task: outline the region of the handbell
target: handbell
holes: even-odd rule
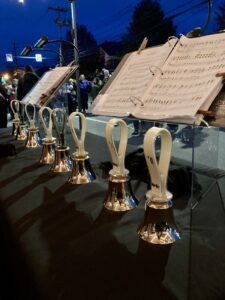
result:
[[[69,152],[69,148],[65,143],[65,132],[67,119],[66,112],[62,109],[58,108],[54,108],[52,112],[52,118],[56,132],[58,136],[58,144],[55,149],[55,159],[52,166],[51,171],[57,173],[61,173],[70,172],[72,167],[71,157],[70,156]],[[62,115],[62,119],[61,117],[62,123],[61,129],[57,121],[57,115],[58,113]]]
[[[25,146],[27,147],[25,148],[35,148],[40,147],[40,141],[39,130],[36,128],[35,123],[36,110],[34,105],[30,103],[28,103],[25,105],[25,109],[26,115],[30,125],[28,129],[27,141]],[[32,111],[28,110],[29,105],[31,107],[32,107],[33,112],[32,116],[30,115]]]
[[[106,209],[119,212],[120,211],[127,211],[132,209],[138,206],[138,201],[134,196],[130,189],[128,176],[120,175],[111,175],[109,178],[108,187],[108,191],[104,201],[104,206]]]
[[[52,135],[52,125],[53,127],[52,118],[52,109],[48,107],[41,107],[39,111],[39,116],[46,136],[43,140],[42,138],[42,151],[40,159],[40,163],[43,164],[53,164],[53,163],[55,159],[55,149],[56,137],[55,139]],[[48,115],[44,116],[47,118],[48,116],[48,127],[47,124],[47,120],[45,120],[43,115],[44,115],[45,112]]]
[[[91,182],[95,180],[97,178],[96,177],[93,171],[90,163],[89,158],[88,152],[85,151],[84,146],[85,137],[86,131],[86,120],[85,115],[79,112],[74,112],[70,114],[69,119],[69,124],[74,142],[77,149],[78,150],[74,153],[72,158],[73,162],[73,166],[72,171],[69,177],[68,182],[72,184],[86,184]],[[74,124],[75,118],[77,115],[80,119],[81,131],[80,138],[77,137],[77,135],[75,131]]]
[[[26,124],[19,123],[17,128],[16,139],[17,140],[26,140],[27,138],[27,131]]]
[[[144,140],[144,151],[147,164],[151,179],[151,189],[146,194],[146,203],[145,218],[138,231],[138,234],[141,239],[149,243],[164,245],[170,244],[180,239],[180,235],[176,228],[173,216],[172,203],[172,194],[167,189],[167,180],[170,160],[172,147],[172,139],[169,131],[163,128],[152,127],[146,134]],[[155,144],[158,137],[161,137],[161,149],[159,158],[157,161],[155,150]]]
[[[108,191],[105,198],[104,203],[104,207],[109,210],[117,212],[124,211],[128,211],[138,206],[138,201],[133,194],[130,188],[128,176],[129,172],[124,166],[125,155],[128,138],[128,131],[127,124],[123,120],[114,118],[109,121],[106,126],[106,138],[108,147],[111,155],[113,167],[110,171],[109,174]],[[113,130],[118,124],[120,127],[120,141],[119,146],[117,151],[113,138]]]
[[[15,136],[17,135],[17,130],[19,122],[20,124],[19,111],[19,100],[12,100],[10,103],[11,109],[14,115],[14,119],[12,121],[12,135]]]
[[[27,136],[26,133],[25,128],[24,126],[19,128],[19,125],[25,125],[21,122],[20,113],[20,106],[21,104],[19,100],[12,100],[10,103],[11,108],[14,114],[14,118],[12,122],[13,123],[12,130],[12,135],[16,137],[17,140],[25,140]]]
[[[13,119],[12,124],[12,135],[15,136],[17,135],[18,128],[19,122],[19,120],[17,120]]]

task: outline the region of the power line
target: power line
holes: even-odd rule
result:
[[[161,26],[167,21],[169,20],[173,20],[176,18],[189,12],[192,11],[200,6],[202,6],[209,1],[205,0],[204,0],[200,2],[195,4],[190,7],[187,8],[183,10],[168,16],[165,15],[164,21],[160,23],[156,24],[150,28],[146,29],[146,30],[141,32],[141,33],[136,34],[134,37],[143,37],[146,32],[147,29],[148,31],[157,29]],[[116,40],[114,39],[118,39],[117,40],[121,37],[122,34],[118,34],[120,33],[112,35],[111,34],[110,39]],[[149,17],[146,17],[142,19],[144,20],[148,18]],[[173,11],[172,9],[171,12]]]

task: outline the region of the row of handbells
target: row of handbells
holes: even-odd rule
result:
[[[38,128],[35,126],[36,110],[34,104],[26,104],[24,108],[18,100],[13,100],[11,106],[14,113],[13,128],[13,135],[15,135],[17,140],[26,140],[26,148],[36,148],[42,146],[42,151],[40,159],[40,164],[47,164],[51,165],[51,171],[55,173],[61,173],[70,172],[68,182],[76,185],[92,183],[96,178],[91,166],[88,153],[85,149],[86,119],[83,113],[77,112],[72,112],[68,119],[65,110],[58,108],[52,109],[48,107],[41,107],[39,111],[40,118],[46,138],[40,139]],[[153,244],[158,244],[165,245],[170,244],[181,238],[176,228],[173,216],[172,205],[172,195],[167,189],[167,179],[171,155],[172,145],[172,140],[169,130],[162,128],[152,127],[146,133],[144,139],[144,152],[151,179],[151,189],[146,193],[145,214],[145,218],[143,223],[138,230],[139,237],[143,240]],[[109,172],[108,189],[104,201],[104,206],[106,210],[118,213],[129,211],[137,207],[139,202],[130,188],[129,175],[129,171],[125,167],[125,158],[128,139],[128,128],[126,123],[122,119],[112,118],[106,125],[106,139],[112,162],[112,168]],[[71,157],[69,153],[69,148],[65,142],[65,138],[67,122],[68,122],[75,145],[76,150]],[[113,134],[114,128],[119,126],[120,130],[120,138],[119,145],[116,147]],[[161,142],[160,156],[157,159],[155,143],[159,137]],[[29,125],[28,130],[23,118],[20,117],[22,108],[24,109]],[[80,132],[78,137],[75,128],[75,119],[79,118]],[[57,135],[57,139],[52,136],[52,131],[53,125]]]

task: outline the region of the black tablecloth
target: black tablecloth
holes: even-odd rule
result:
[[[184,195],[175,199],[173,208],[176,225],[181,234],[181,240],[169,246],[150,245],[138,239],[137,230],[144,218],[144,202],[147,184],[135,182],[135,191],[140,199],[140,205],[134,210],[124,213],[112,213],[103,209],[103,202],[107,189],[107,179],[103,177],[99,164],[110,159],[104,138],[88,134],[86,141],[91,163],[98,179],[94,182],[86,185],[77,186],[67,183],[68,174],[51,174],[48,166],[39,165],[40,149],[25,149],[24,142],[14,140],[7,128],[0,131],[1,143],[13,143],[17,149],[17,156],[0,158],[0,200],[1,216],[0,220],[1,246],[1,299],[46,299],[50,300],[63,299],[67,300],[74,299],[149,299],[210,300],[225,299],[225,233],[225,220],[223,200],[225,196],[225,178],[222,171],[217,177],[215,172],[208,174],[195,172],[195,185],[196,189],[190,201],[190,195]],[[190,203],[194,204],[191,210]],[[73,144],[69,145],[73,150]]]

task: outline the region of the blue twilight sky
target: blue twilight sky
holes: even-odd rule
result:
[[[15,45],[18,55],[26,44],[33,45],[41,36],[46,35],[51,39],[58,39],[58,27],[53,23],[57,13],[48,9],[49,6],[54,7],[63,7],[68,9],[68,12],[61,15],[62,19],[71,19],[70,4],[68,0],[24,0],[25,4],[19,4],[17,0],[0,0],[0,26],[1,30],[0,39],[0,68],[5,64],[5,53],[13,53],[13,44]],[[126,32],[134,8],[140,0],[75,0],[76,7],[77,23],[86,25],[89,31],[92,32],[98,43],[108,40],[119,40],[121,35]],[[159,0],[166,16],[171,16],[189,9],[192,7],[194,8],[184,13],[174,19],[174,24],[177,25],[177,36],[181,33],[185,34],[193,28],[198,26],[202,27],[206,21],[207,13],[207,1],[194,9],[195,5],[204,2],[201,0]],[[212,0],[212,16],[208,28],[208,32],[212,32],[216,29],[214,20],[218,7],[222,0]],[[65,26],[63,31],[69,28]]]

